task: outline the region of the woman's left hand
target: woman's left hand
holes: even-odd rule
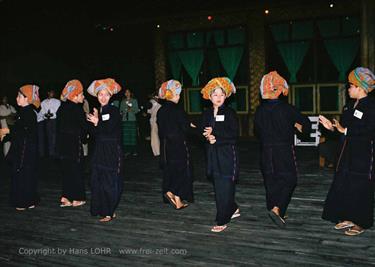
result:
[[[344,133],[346,129],[347,128],[345,128],[335,119],[333,119],[334,123],[333,122],[333,127],[335,127],[340,133]]]

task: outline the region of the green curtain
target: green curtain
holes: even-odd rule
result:
[[[357,53],[359,49],[359,39],[356,37],[352,37],[350,38],[341,38],[328,40],[324,40],[325,46],[332,61],[339,72],[339,78],[338,76],[339,81],[346,81],[346,73],[349,69],[352,64]]]
[[[168,53],[168,57],[170,65],[171,71],[173,78],[173,79],[180,80],[181,76],[181,69],[182,65],[180,59],[178,55],[178,52],[173,51]]]
[[[213,32],[214,37],[216,46],[220,46],[224,45],[225,41],[224,31],[222,30],[217,30]]]
[[[198,48],[202,47],[205,42],[204,38],[204,34],[201,32],[191,32],[186,34],[187,44],[188,48]]]
[[[290,74],[290,79],[288,80],[292,83],[298,82],[296,77],[297,73],[300,68],[310,43],[305,41],[298,41],[300,42],[281,43],[277,45],[277,46],[282,57],[287,67]]]
[[[174,34],[170,34],[168,37],[168,47],[171,49],[180,49],[185,47],[183,35],[182,33],[176,33]]]
[[[245,43],[245,35],[244,30],[241,26],[241,28],[236,28],[230,29],[227,31],[227,35],[228,43],[232,45],[243,44]]]
[[[304,58],[310,45],[310,41],[292,41],[295,40],[304,39],[308,39],[312,38],[313,34],[313,25],[311,21],[303,21],[301,22],[296,22],[292,23],[291,30],[291,40],[289,37],[289,24],[280,24],[271,26],[271,30],[274,38],[277,44],[278,49],[287,67],[290,74],[290,79],[288,80],[292,83],[297,82],[297,78],[296,75],[300,68]]]
[[[237,72],[239,64],[240,64],[244,50],[243,46],[238,46],[236,47],[218,48],[219,57],[224,69],[226,72],[229,78],[233,81],[234,78]]]
[[[217,77],[222,76],[221,69],[221,63],[219,58],[218,51],[215,49],[208,49],[207,52],[207,64],[209,73],[211,77]]]
[[[276,42],[288,41],[289,39],[289,24],[274,24],[276,25],[271,25],[271,31]]]
[[[203,50],[201,49],[191,49],[193,50],[180,51],[179,53],[179,57],[183,66],[191,78],[192,80],[192,85],[195,86],[199,85],[199,72],[202,65],[203,59]]]
[[[339,81],[346,81],[346,74],[359,50],[359,37],[349,37],[347,38],[336,38],[323,40],[328,53],[332,61],[339,73]],[[334,19],[330,19],[322,20],[318,21],[318,25],[320,33],[324,38],[328,38],[337,37],[340,33],[340,21],[338,17]],[[359,23],[357,18],[353,17],[345,17],[342,22],[342,33],[346,35],[351,35],[355,34],[359,32]]]
[[[201,95],[199,90],[189,90],[189,94],[190,112],[202,112]]]

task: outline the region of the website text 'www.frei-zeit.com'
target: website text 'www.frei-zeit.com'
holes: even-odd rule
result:
[[[177,248],[169,248],[165,247],[159,248],[147,248],[143,247],[137,248],[118,248],[116,249],[108,247],[100,247],[80,248],[76,248],[72,247],[68,248],[56,247],[45,247],[37,248],[21,247],[17,250],[19,255],[28,256],[35,256],[68,255],[131,255],[181,255],[183,256],[188,254],[187,249]]]

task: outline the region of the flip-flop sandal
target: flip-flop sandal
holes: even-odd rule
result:
[[[66,203],[62,203],[61,202],[60,207],[69,207],[73,205],[71,202],[64,202]]]
[[[211,228],[212,233],[213,232],[218,233],[223,231],[229,226],[225,225],[223,225],[221,226],[217,225]]]
[[[339,230],[349,228],[354,226],[354,224],[352,223],[346,223],[343,222],[336,224],[334,228],[334,229]]]
[[[188,207],[189,205],[185,203],[186,204],[184,204],[179,208],[176,207],[177,210],[180,210]]]
[[[102,222],[109,222],[116,218],[116,214],[111,215],[113,216],[106,216],[100,219],[99,221]]]
[[[278,227],[283,228],[285,227],[285,222],[283,218],[282,218],[278,215],[272,211],[268,211],[270,212],[268,214],[271,219]]]
[[[176,203],[174,201],[171,197],[170,198],[166,192],[164,195],[165,197],[174,208],[177,209]]]
[[[86,204],[86,201],[79,201],[78,204],[74,204],[74,201],[72,205],[74,207],[78,207]]]
[[[237,218],[241,216],[239,209],[237,209],[233,214],[231,217],[231,219]]]
[[[351,236],[355,236],[360,234],[364,232],[364,229],[360,230],[352,229],[348,229],[350,230],[346,230],[345,233],[346,235]]]

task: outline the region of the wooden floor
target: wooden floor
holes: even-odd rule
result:
[[[174,266],[178,265],[201,266],[375,266],[375,231],[371,229],[357,237],[347,237],[340,231],[334,230],[332,224],[321,219],[322,205],[332,179],[332,170],[318,170],[316,148],[298,148],[297,153],[299,165],[299,183],[288,210],[287,229],[278,229],[269,219],[266,212],[264,190],[261,175],[258,168],[258,145],[253,142],[243,142],[240,147],[241,172],[240,181],[237,187],[237,198],[242,216],[230,223],[227,230],[219,234],[210,232],[216,212],[212,184],[205,178],[203,151],[196,145],[192,150],[195,179],[194,185],[195,203],[183,210],[177,211],[167,204],[162,203],[160,190],[161,180],[157,160],[153,158],[148,147],[142,147],[138,158],[126,160],[125,190],[117,212],[118,218],[106,224],[98,222],[98,218],[89,216],[89,204],[76,208],[59,208],[59,198],[61,178],[53,162],[43,161],[44,171],[40,177],[39,190],[42,201],[36,209],[18,212],[8,206],[9,183],[10,179],[5,166],[1,164],[0,201],[1,222],[0,233],[0,266]],[[90,193],[88,189],[87,194],[90,201]]]

